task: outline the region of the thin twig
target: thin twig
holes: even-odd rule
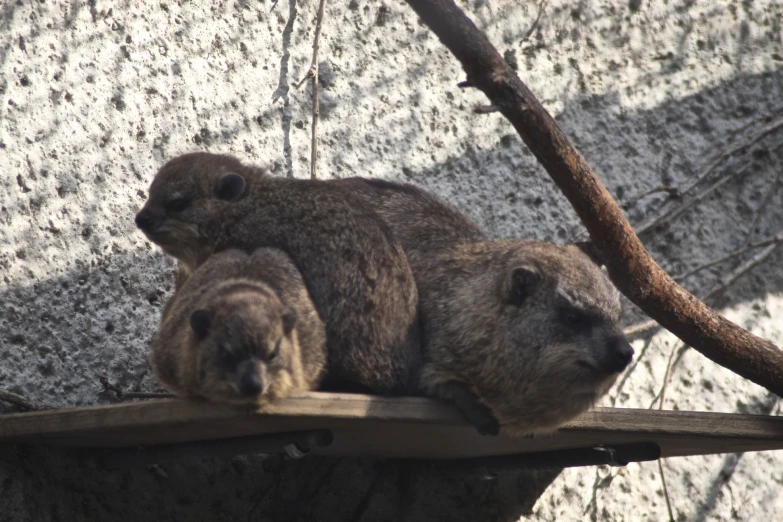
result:
[[[647,320],[647,321],[630,326],[624,329],[623,332],[626,337],[633,337],[641,334],[652,329],[660,326],[658,322],[654,320]]]
[[[670,522],[675,522],[675,521],[667,487],[664,470],[662,464],[662,458],[657,461],[665,500],[668,512]]]
[[[35,401],[14,393],[4,390],[0,390],[0,401],[6,402],[28,411],[38,411],[55,409],[57,407]]]
[[[667,192],[670,198],[680,198],[682,194],[679,188],[666,185],[656,187],[646,191],[620,204],[622,208],[627,209],[642,199],[651,195],[662,192]]]
[[[701,271],[734,258],[742,255],[754,249],[773,244],[778,244],[783,242],[783,231],[774,236],[758,242],[741,247],[720,258],[698,266],[680,275],[674,277],[676,280],[681,281]]]
[[[541,19],[545,10],[548,0],[540,0],[538,7],[538,13],[536,18],[530,28],[522,38],[520,43],[527,41],[532,35],[538,26]]]
[[[296,86],[297,90],[301,87],[307,79],[312,78],[312,113],[311,136],[311,179],[317,179],[317,155],[318,133],[318,122],[320,111],[318,95],[319,76],[318,65],[319,39],[321,32],[324,12],[325,0],[320,0],[317,15],[315,32],[313,44],[313,55],[311,65],[306,74]]]
[[[766,260],[781,244],[778,242],[769,245],[756,255],[751,258],[731,272],[728,276],[721,278],[720,282],[707,293],[703,298],[705,301],[724,291],[739,278]]]
[[[140,392],[125,392],[115,385],[110,383],[107,377],[103,376],[99,376],[99,381],[103,387],[103,392],[111,392],[115,393],[116,397],[121,400],[140,399],[148,399],[171,398],[176,397],[172,394],[168,393]]]
[[[248,522],[252,520],[253,515],[260,505],[265,498],[267,493],[276,482],[273,478],[269,483],[265,489],[258,495],[258,500],[254,504],[250,511],[248,513]]]
[[[665,393],[670,377],[672,371],[681,358],[688,346],[683,344],[679,344],[672,348],[670,355],[667,362],[667,366],[664,375],[662,385],[658,393],[652,400],[648,409],[652,409],[656,402],[660,401],[657,409],[661,410],[665,399]]]
[[[649,231],[654,227],[663,223],[674,219],[690,208],[698,204],[708,196],[734,178],[744,173],[748,170],[752,163],[747,163],[740,168],[732,171],[701,191],[695,195],[690,197],[680,196],[681,203],[675,208],[670,209],[667,213],[648,226],[644,224],[640,225],[636,230],[637,234],[642,234]]]
[[[665,394],[671,373],[675,365],[677,364],[688,347],[687,345],[681,344],[679,348],[675,347],[672,350],[669,357],[661,388],[659,392],[651,403],[650,408],[655,404],[656,400],[660,400],[658,404],[658,411],[662,410],[665,399]],[[664,470],[662,464],[662,460],[658,458],[658,466],[665,500],[670,522],[674,522],[673,512],[666,482]],[[676,352],[678,354],[676,360],[674,358]]]
[[[771,120],[757,129],[732,142],[710,159],[698,172],[679,187],[681,194],[686,195],[695,187],[703,181],[723,162],[739,151],[743,151],[760,140],[768,134],[783,126],[783,110],[773,116]],[[659,207],[656,213],[636,228],[636,233],[641,234],[654,227],[676,209],[673,202],[669,200]]]
[[[656,222],[655,225],[659,225],[663,222],[673,220],[689,208],[699,203],[709,195],[732,179],[742,174],[756,163],[751,162],[745,164],[740,168],[720,178],[713,184],[691,197],[684,198],[683,202],[676,208],[672,210]],[[778,150],[783,144],[783,140],[770,147],[769,146],[768,153]],[[640,234],[651,229],[651,228],[642,229],[641,225],[637,231]]]

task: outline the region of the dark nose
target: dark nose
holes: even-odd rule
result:
[[[137,214],[135,218],[135,222],[138,228],[146,232],[150,231],[153,227],[155,223],[155,219],[150,212],[146,210],[142,210]]]
[[[259,375],[253,372],[247,372],[242,378],[240,384],[240,391],[243,396],[254,396],[260,394],[263,389],[263,382]]]
[[[608,369],[612,372],[620,372],[624,370],[632,360],[634,353],[633,349],[624,336],[618,336],[610,341],[610,345],[608,361]]]

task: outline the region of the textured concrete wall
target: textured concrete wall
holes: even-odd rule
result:
[[[112,398],[99,392],[101,374],[129,391],[157,388],[144,357],[161,309],[172,288],[172,262],[135,231],[132,221],[155,169],[168,157],[191,150],[231,152],[249,161],[270,165],[279,176],[308,176],[310,90],[293,88],[309,67],[316,1],[164,2],[7,0],[0,9],[0,387],[57,405],[108,403]],[[479,1],[462,3],[555,117],[615,195],[622,200],[661,184],[677,184],[693,175],[716,152],[783,105],[783,2],[771,0],[737,2],[550,0],[539,18],[539,4],[530,0]],[[484,101],[480,93],[455,87],[463,77],[457,63],[403,3],[352,1],[327,6],[322,41],[321,141],[319,166],[322,177],[368,176],[413,182],[453,200],[493,235],[565,241],[582,230],[572,210],[500,115],[473,116],[469,108]],[[0,457],[0,520],[136,520],[152,516],[165,520],[278,520],[315,490],[300,477],[330,473],[339,479],[342,467],[323,461],[280,468],[276,460],[256,458],[168,466],[165,477],[145,469],[109,474],[60,451],[1,450]],[[762,198],[774,191],[752,235],[758,240],[783,227],[783,203],[776,180],[782,169],[779,131],[722,164],[715,174],[740,173],[693,209],[643,238],[663,266],[676,274],[729,252],[744,242]],[[783,452],[671,459],[663,463],[675,520],[773,520],[783,518]],[[530,520],[660,520],[668,517],[656,463],[618,469],[588,468],[568,470],[559,476],[534,506]],[[674,368],[663,406],[674,409],[779,413],[777,399],[688,350]],[[778,253],[715,302],[731,319],[783,345],[783,260]],[[660,389],[670,354],[680,346],[671,335],[661,334],[635,342],[639,360],[604,404],[647,408]],[[351,468],[348,494],[331,489],[318,493],[318,502],[343,504],[344,515],[356,512],[377,469],[360,463]],[[393,518],[394,487],[406,477],[401,471],[377,488],[364,519]],[[727,263],[687,280],[690,288],[703,294],[733,265]],[[654,195],[631,207],[629,217],[637,224],[661,202]],[[459,498],[464,492],[442,486],[440,500]],[[434,500],[420,509],[432,517],[439,507]],[[629,309],[628,323],[641,320]]]

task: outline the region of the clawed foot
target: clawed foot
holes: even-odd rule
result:
[[[471,408],[463,410],[462,413],[466,418],[477,430],[479,434],[483,435],[498,436],[500,429],[500,424],[494,416],[489,408],[479,404],[475,404]]]

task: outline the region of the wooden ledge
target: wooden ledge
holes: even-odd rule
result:
[[[424,398],[392,398],[350,394],[306,393],[286,398],[264,412],[175,399],[154,400],[16,414],[0,415],[0,443],[63,445],[81,447],[123,447],[165,444],[329,428],[335,437],[331,446],[315,449],[314,453],[344,456],[442,459],[482,457],[589,447],[601,444],[658,443],[663,457],[783,449],[783,417],[720,413],[599,408],[566,425],[552,435],[526,439],[480,436],[452,407]]]

